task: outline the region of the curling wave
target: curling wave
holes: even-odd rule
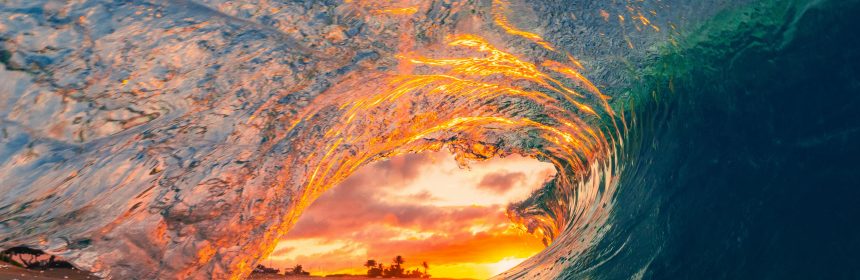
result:
[[[686,174],[682,152],[677,137],[701,144],[685,150],[697,151],[714,146],[685,132],[715,124],[695,111],[714,95],[692,93],[697,86],[711,82],[712,69],[728,69],[721,61],[756,48],[789,47],[812,11],[837,9],[828,1],[684,3],[680,1],[632,1],[621,3],[533,3],[526,1],[221,1],[9,1],[0,8],[0,76],[6,82],[0,89],[0,249],[21,245],[42,249],[106,278],[163,279],[245,278],[315,198],[365,164],[398,154],[448,148],[461,164],[518,153],[554,164],[558,175],[526,200],[509,206],[508,216],[522,228],[545,239],[547,249],[498,278],[624,278],[645,276],[651,264],[671,253],[676,243],[666,228],[672,225],[670,204],[677,190],[660,192]],[[653,268],[650,276],[692,276],[691,272]]]

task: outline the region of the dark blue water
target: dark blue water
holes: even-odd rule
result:
[[[619,188],[615,212],[610,219],[611,229],[578,263],[566,270],[565,278],[623,279],[633,277],[656,279],[860,279],[860,103],[860,4],[856,1],[831,1],[814,5],[777,3],[757,5],[721,14],[641,73],[633,109],[637,122],[630,137],[636,143],[627,147],[630,158]]]

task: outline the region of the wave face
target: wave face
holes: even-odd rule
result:
[[[0,249],[22,245],[42,249],[104,277],[126,279],[244,278],[316,197],[366,163],[399,154],[448,148],[462,164],[515,153],[555,164],[557,176],[526,200],[508,207],[511,220],[544,239],[547,249],[497,278],[576,279],[663,278],[857,278],[857,188],[859,111],[857,73],[860,39],[855,31],[858,1],[700,1],[619,1],[615,3],[507,1],[133,1],[27,1],[6,1],[0,8],[0,180]]]
[[[860,155],[860,88],[858,82],[860,34],[855,31],[860,13],[860,1],[760,1],[732,6],[660,46],[643,66],[631,71],[632,82],[622,87],[628,92],[613,104],[628,114],[627,129],[621,149],[612,209],[605,222],[596,226],[597,238],[583,240],[576,223],[569,225],[548,249],[498,278],[595,279],[856,279],[860,271],[854,264],[858,260],[857,207],[860,182],[856,157]]]

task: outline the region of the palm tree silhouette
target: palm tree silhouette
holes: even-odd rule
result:
[[[369,269],[377,266],[377,262],[375,260],[369,259],[369,261],[368,259],[364,265],[366,267]]]
[[[429,267],[428,262],[424,261],[421,262],[420,266],[424,268],[424,272],[421,274],[420,267],[412,270],[406,270],[403,266],[406,261],[404,257],[399,255],[392,259],[393,263],[386,267],[382,263],[372,259],[369,259],[362,265],[368,268],[367,275],[370,278],[382,277],[385,278],[430,278],[430,274],[427,274]]]
[[[405,260],[402,256],[398,255],[393,259],[394,265],[392,266],[393,274],[396,277],[402,277],[403,275],[404,269],[402,268],[402,264],[404,264]]]

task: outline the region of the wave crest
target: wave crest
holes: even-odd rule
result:
[[[28,38],[6,41],[1,49],[9,55],[0,74],[23,89],[4,89],[2,127],[4,135],[1,152],[0,177],[7,178],[0,187],[0,247],[31,246],[62,257],[101,276],[120,278],[238,278],[246,276],[260,257],[271,252],[275,244],[316,197],[363,165],[392,155],[449,148],[461,163],[517,153],[555,164],[558,176],[527,200],[509,207],[510,218],[554,246],[502,277],[533,275],[543,270],[559,271],[547,259],[570,255],[597,236],[610,208],[617,174],[618,150],[625,132],[624,117],[615,114],[603,93],[586,77],[584,65],[536,33],[518,27],[513,13],[525,9],[504,1],[482,4],[423,3],[412,6],[347,1],[341,7],[298,3],[231,5],[218,1],[160,3],[106,3],[90,0],[64,6],[46,0],[1,6],[3,38]],[[36,39],[66,37],[74,43]],[[417,20],[403,16],[421,13]]]

